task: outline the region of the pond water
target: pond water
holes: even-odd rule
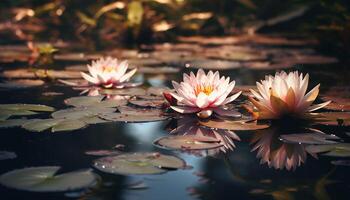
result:
[[[274,123],[269,128],[257,130],[230,131],[204,128],[189,119],[170,119],[159,121],[137,123],[118,121],[90,125],[77,130],[58,132],[52,132],[48,129],[41,132],[29,131],[21,127],[0,128],[0,151],[15,152],[16,158],[0,159],[0,175],[15,169],[46,166],[60,166],[59,174],[89,168],[100,177],[96,186],[85,190],[66,192],[29,192],[0,186],[1,199],[151,199],[333,199],[348,199],[349,183],[349,148],[336,155],[324,155],[310,151],[310,145],[343,144],[350,141],[350,130],[347,123],[342,126],[329,126],[322,124],[302,126],[291,122],[286,124]],[[198,70],[192,66],[203,66],[207,69],[220,70],[221,74],[236,80],[236,84],[239,89],[249,88],[266,75],[275,73],[276,69],[298,70],[310,74],[310,87],[321,82],[321,90],[318,102],[324,99],[335,99],[337,104],[332,106],[342,105],[346,112],[348,107],[345,100],[350,96],[348,88],[348,69],[332,58],[321,56],[312,49],[312,44],[271,44],[252,41],[242,44],[224,45],[214,41],[201,42],[193,39],[179,44],[154,45],[138,51],[118,49],[113,55],[129,59],[131,64],[138,66],[140,72],[134,77],[135,81],[143,81],[143,85],[137,88],[162,87],[172,88],[171,80],[182,81],[182,74]],[[164,169],[161,174],[145,175],[121,175],[105,173],[93,166],[94,161],[104,156],[89,155],[85,152],[96,150],[115,150],[119,156],[121,152],[157,152],[167,155],[174,155],[187,163],[185,167],[178,169]],[[1,92],[0,104],[24,103],[29,104],[41,104],[51,106],[58,110],[68,108],[64,100],[71,97],[79,96],[82,91],[54,80],[38,86],[22,88],[4,86]],[[198,130],[212,134],[226,135],[224,143],[229,146],[205,150],[192,150],[188,149],[174,150],[154,144],[155,140],[165,136],[198,133]],[[57,71],[74,65],[76,69],[82,69],[88,62],[89,58],[69,55],[68,52],[82,52],[82,50],[62,49],[50,65]],[[21,69],[29,65],[25,62],[13,61],[2,61],[3,75],[8,70]],[[50,118],[50,112],[44,112],[27,118]],[[4,75],[3,82],[16,80],[17,77],[11,77]],[[223,54],[223,52],[241,52],[236,55]],[[7,47],[8,54],[13,57],[14,51]],[[242,95],[234,104],[245,101]],[[93,53],[107,55],[108,51]],[[332,110],[329,106],[321,112]],[[314,133],[315,137],[309,136],[305,133]],[[233,59],[223,59],[225,56]],[[241,113],[247,114],[240,108]]]

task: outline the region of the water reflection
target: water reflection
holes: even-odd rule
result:
[[[213,129],[205,127],[199,125],[197,118],[191,117],[185,117],[177,120],[176,123],[176,128],[171,129],[170,134],[173,135],[184,135],[182,136],[191,135],[198,136],[198,138],[208,137],[216,139],[220,145],[220,147],[212,149],[207,149],[205,152],[196,150],[186,150],[186,152],[203,156],[203,152],[207,155],[213,156],[218,154],[221,152],[226,153],[234,150],[236,146],[235,147],[234,141],[241,141],[238,135],[232,131],[228,130],[218,129]],[[169,125],[170,126],[175,121],[171,121]]]
[[[251,140],[251,144],[253,144],[252,151],[256,151],[257,153],[256,157],[260,159],[260,164],[267,164],[271,169],[271,167],[282,170],[282,169],[293,170],[305,163],[307,156],[307,152],[305,149],[306,145],[302,144],[298,144],[286,143],[280,140],[279,137],[283,133],[281,129],[277,127],[273,127],[268,129],[257,131],[253,136]]]

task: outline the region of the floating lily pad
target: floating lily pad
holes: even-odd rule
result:
[[[178,73],[180,70],[180,68],[171,67],[167,66],[161,67],[148,67],[142,66],[144,67],[140,67],[138,70],[139,73],[150,74],[167,74]]]
[[[164,105],[165,101],[163,99],[161,100],[142,100],[136,99],[133,99],[129,100],[130,103],[135,105],[138,106],[143,107],[147,107],[160,108]]]
[[[99,59],[102,55],[100,54],[94,54],[76,53],[66,53],[62,54],[58,54],[54,55],[54,59],[56,60],[69,61],[83,61]]]
[[[0,104],[0,109],[13,110],[22,110],[39,111],[43,111],[50,112],[56,110],[52,107],[44,105],[32,104]]]
[[[0,83],[0,88],[15,89],[19,89],[33,87],[40,86],[44,84],[45,82],[41,80],[23,79],[18,79],[20,80],[16,80],[6,81],[2,83]]]
[[[35,119],[23,124],[22,127],[27,130],[30,131],[37,132],[41,132],[50,128],[58,124],[63,121],[65,120],[61,119]]]
[[[34,70],[22,69],[17,69],[13,70],[7,70],[3,72],[0,76],[8,78],[19,78],[23,79],[32,78],[49,78],[70,79],[76,79],[81,78],[81,76],[80,72],[76,71],[60,70],[50,70],[38,69]]]
[[[221,60],[204,59],[202,60],[198,60],[192,61],[186,64],[186,67],[193,68],[197,68],[217,70],[225,70],[239,68],[241,67],[241,64],[238,62],[229,61]]]
[[[336,161],[332,161],[330,162],[334,165],[346,166],[350,166],[350,160],[334,160]]]
[[[333,144],[338,142],[332,141],[331,140],[341,139],[340,138],[334,135],[330,135],[316,132],[313,133],[301,133],[295,134],[281,135],[280,138],[286,142],[292,143],[303,144]]]
[[[10,188],[27,191],[36,192],[59,192],[72,191],[87,188],[94,186],[97,182],[98,176],[94,174],[89,170],[78,171],[72,172],[56,175],[60,167],[56,166],[51,166],[47,167],[34,167],[14,170],[1,175],[0,178],[0,184]]]
[[[86,155],[99,156],[113,156],[122,154],[123,152],[115,150],[94,150],[92,151],[86,151],[85,153]]]
[[[168,136],[162,137],[154,141],[154,145],[155,144],[159,146],[168,148],[172,149],[185,150],[202,150],[218,148],[222,146],[223,146],[218,139],[211,137],[200,136],[192,135],[179,135],[175,136]]]
[[[112,174],[131,175],[159,174],[167,171],[164,169],[178,169],[183,168],[187,165],[183,160],[178,158],[174,156],[165,155],[157,153],[129,153],[120,155],[101,158],[97,160],[95,160],[93,166],[97,169],[103,172]]]
[[[13,127],[22,126],[23,124],[28,122],[30,120],[26,119],[8,119],[10,120],[0,121],[0,128],[9,128]]]
[[[66,131],[71,131],[81,129],[87,126],[87,125],[84,121],[78,120],[64,120],[53,126],[51,131],[53,132]]]
[[[76,107],[85,107],[89,106],[102,107],[115,107],[128,104],[126,100],[117,100],[111,99],[103,100],[104,96],[80,96],[78,97],[72,97],[65,100],[65,102],[68,106],[69,105]]]
[[[57,111],[51,114],[52,117],[58,119],[81,119],[87,117],[91,117],[99,115],[99,114],[110,113],[114,112],[116,110],[115,108],[101,107],[77,107],[73,108],[70,108]]]
[[[103,95],[125,95],[132,96],[145,95],[146,93],[146,91],[144,89],[140,88],[127,88],[123,89],[103,89],[99,90],[99,93]]]
[[[145,114],[141,115],[134,115],[119,113],[107,113],[103,114],[98,115],[105,120],[114,121],[133,122],[145,122],[160,121],[165,120],[169,117],[161,115],[149,115]]]
[[[163,97],[163,93],[166,92],[168,92],[172,90],[167,87],[149,87],[147,90],[147,94],[150,95],[159,96]]]
[[[322,113],[311,113],[310,115],[314,122],[314,123],[326,125],[337,126],[349,126],[350,124],[350,112],[326,112]]]
[[[270,126],[267,124],[259,124],[255,121],[240,120],[240,121],[223,120],[217,119],[210,119],[212,120],[204,121],[199,121],[200,124],[208,127],[221,129],[228,130],[239,130],[255,130],[268,128]]]
[[[7,151],[0,151],[0,161],[3,160],[11,159],[15,159],[17,157],[16,153]]]
[[[328,152],[326,153],[321,155],[340,157],[350,157],[350,144],[348,143],[337,143],[335,144],[317,145],[310,145],[306,147],[306,150],[311,153],[321,153]]]
[[[157,116],[162,115],[164,114],[162,110],[160,109],[142,108],[138,108],[127,106],[120,106],[116,109],[123,114],[132,115],[153,115]]]

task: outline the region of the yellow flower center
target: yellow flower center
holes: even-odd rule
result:
[[[107,66],[103,67],[103,72],[106,73],[110,73],[115,71],[114,67],[110,66]]]
[[[212,93],[214,89],[213,86],[209,85],[205,86],[201,85],[197,85],[195,89],[194,90],[196,96],[197,96],[202,92],[208,96]]]

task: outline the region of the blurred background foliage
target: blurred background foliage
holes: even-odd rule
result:
[[[111,45],[125,45],[132,46],[147,43],[170,41],[176,41],[176,37],[182,35],[188,36],[197,35],[214,36],[248,34],[253,35],[258,33],[275,34],[273,33],[283,34],[290,37],[307,37],[320,39],[323,48],[342,54],[349,54],[350,38],[350,8],[348,0],[204,0],[125,0],[119,1],[109,0],[3,0],[0,3],[0,43],[34,40],[46,40],[54,41],[58,39],[69,40],[78,40],[88,45],[96,47],[105,47]]]

